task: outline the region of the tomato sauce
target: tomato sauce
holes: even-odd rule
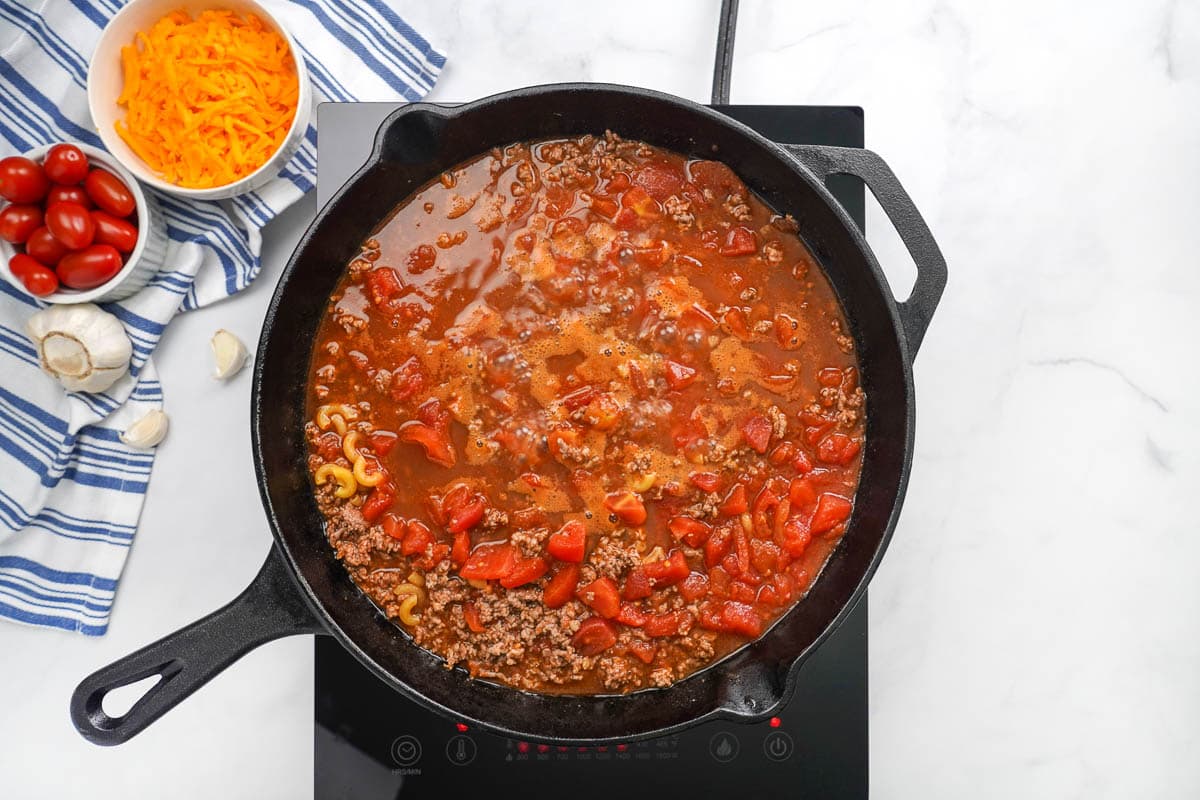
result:
[[[861,466],[866,406],[846,321],[832,289],[789,217],[778,215],[752,194],[728,167],[609,135],[508,145],[460,166],[405,200],[363,245],[334,292],[313,350],[309,396],[310,463],[331,543],[357,584],[422,646],[475,675],[531,691],[587,693],[628,691],[675,682],[756,637],[806,593],[848,525]]]

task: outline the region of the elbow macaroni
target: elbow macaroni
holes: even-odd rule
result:
[[[371,488],[380,485],[386,478],[386,473],[377,467],[369,472],[367,457],[359,448],[362,435],[360,431],[348,429],[346,420],[358,420],[358,410],[344,404],[327,404],[318,408],[314,420],[323,431],[332,427],[342,436],[342,451],[351,465],[349,469],[333,464],[325,464],[317,471],[316,479],[319,484],[333,478],[339,484],[336,496],[343,499],[352,497],[361,488]]]
[[[405,583],[400,584],[393,588],[393,592],[399,600],[399,609],[397,614],[401,622],[406,625],[413,626],[420,622],[420,615],[413,612],[425,600],[424,579],[419,573],[413,572],[408,577]]]
[[[357,491],[358,487],[356,479],[352,471],[344,467],[334,464],[324,464],[316,471],[315,478],[318,483],[325,483],[332,479],[337,483],[337,488],[334,493],[336,497],[343,499],[352,497]]]

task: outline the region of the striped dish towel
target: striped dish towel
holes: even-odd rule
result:
[[[38,368],[35,351],[23,332],[26,320],[40,305],[0,279],[0,618],[99,636],[107,630],[114,594],[134,535],[155,456],[121,444],[118,433],[164,400],[151,355],[166,325],[176,313],[199,308],[243,290],[258,274],[262,227],[315,185],[316,130],[310,125],[304,143],[276,180],[255,192],[220,204],[184,201],[155,192],[169,227],[170,248],[165,268],[137,295],[103,306],[122,321],[135,347],[130,374],[102,394],[66,394]],[[104,25],[120,9],[120,0],[0,0],[0,157],[69,139],[103,147],[89,119],[86,97],[87,63]],[[419,99],[433,87],[446,58],[410,27],[385,0],[263,0],[289,27],[311,72],[315,103],[325,101]]]

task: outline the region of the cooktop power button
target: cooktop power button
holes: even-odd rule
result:
[[[783,761],[789,758],[794,751],[794,742],[788,734],[782,731],[772,731],[764,740],[763,747],[764,753],[768,759],[775,761]]]
[[[709,741],[709,751],[713,759],[721,763],[727,763],[733,761],[737,756],[740,750],[740,743],[735,735],[726,731],[721,731],[714,735]]]

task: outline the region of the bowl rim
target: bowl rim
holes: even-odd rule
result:
[[[66,141],[41,145],[25,152],[20,155],[41,164],[49,150],[59,144],[68,144],[77,147],[88,156],[89,164],[94,163],[117,175],[134,196],[138,227],[138,239],[134,249],[120,270],[106,282],[90,289],[78,290],[62,286],[53,293],[40,297],[29,292],[21,281],[14,276],[8,266],[8,262],[17,251],[16,246],[0,239],[0,250],[5,255],[0,261],[0,268],[5,279],[19,290],[39,301],[60,304],[76,304],[92,302],[110,292],[132,275],[143,255],[152,222],[149,204],[150,200],[134,176],[109,152],[81,142]]]
[[[204,188],[188,188],[169,183],[161,178],[139,157],[134,154],[134,164],[118,155],[112,141],[121,139],[111,127],[97,124],[97,109],[102,101],[92,79],[94,66],[102,50],[111,50],[115,22],[135,7],[160,0],[129,0],[105,26],[88,62],[87,96],[89,113],[98,134],[108,151],[139,180],[162,192],[193,200],[212,200],[225,199],[250,192],[265,183],[264,174],[278,172],[282,166],[276,161],[301,129],[309,124],[311,113],[310,105],[305,98],[311,92],[309,76],[306,63],[295,39],[279,17],[257,0],[238,0],[239,4],[250,7],[283,36],[288,45],[297,71],[298,97],[295,114],[285,137],[262,165],[251,173],[230,183]],[[220,0],[195,0],[215,8],[225,7]],[[115,98],[104,101],[115,105]],[[179,7],[178,1],[172,7]]]

